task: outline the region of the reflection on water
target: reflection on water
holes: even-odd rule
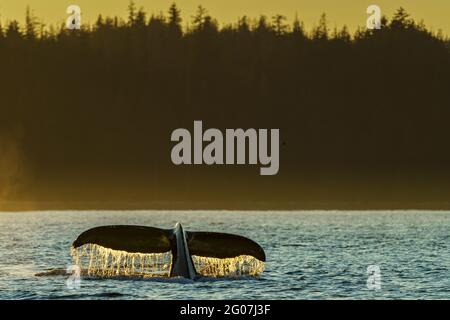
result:
[[[450,212],[426,212],[422,211],[390,212],[303,211],[299,212],[184,212],[146,211],[113,212],[109,211],[81,212],[56,212],[0,213],[0,299],[223,299],[269,299],[402,298],[450,298]],[[215,280],[207,278],[196,281],[181,279],[156,280],[152,279],[105,279],[82,277],[80,288],[71,290],[66,285],[65,269],[71,264],[70,248],[73,241],[81,232],[99,225],[123,224],[144,225],[166,228],[172,227],[176,221],[182,222],[186,230],[227,232],[246,236],[261,244],[267,255],[265,270],[260,277],[236,280],[230,279]],[[381,290],[371,290],[367,289],[367,268],[370,264],[379,266],[381,274]],[[34,276],[43,272],[50,272],[53,276]]]

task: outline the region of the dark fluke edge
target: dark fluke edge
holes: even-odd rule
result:
[[[170,251],[173,246],[172,242],[172,230],[168,230],[143,226],[121,225],[115,225],[111,226],[102,226],[93,228],[86,231],[79,235],[77,239],[73,243],[73,247],[76,248],[88,243],[100,245],[104,247],[116,250],[121,250],[129,252],[152,253],[161,253]]]
[[[195,279],[198,275],[191,257],[191,255],[224,259],[225,258],[233,258],[242,255],[249,255],[263,262],[266,261],[265,253],[261,246],[252,240],[238,235],[223,233],[209,232],[185,232],[181,224],[177,223],[173,229],[161,229],[152,227],[125,225],[103,226],[93,228],[86,231],[79,235],[73,243],[73,247],[76,248],[86,244],[96,244],[110,249],[126,251],[132,253],[162,253],[171,251],[173,258],[172,268],[170,272],[170,277],[183,277],[191,279]]]

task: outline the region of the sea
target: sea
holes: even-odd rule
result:
[[[450,299],[450,211],[405,211],[56,211],[0,212],[0,299],[161,299],[165,300],[180,299],[297,299]],[[264,272],[256,277],[210,278],[200,278],[196,280],[152,278],[146,279],[130,277],[82,277],[75,287],[69,284],[66,272],[51,272],[55,270],[65,270],[73,264],[70,252],[71,245],[80,233],[91,228],[104,225],[124,224],[171,228],[179,221],[187,231],[210,231],[231,233],[245,236],[259,243],[265,251],[267,259]],[[35,274],[48,274],[41,277]]]

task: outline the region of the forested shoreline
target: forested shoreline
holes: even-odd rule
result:
[[[383,17],[381,30],[359,29],[351,35],[346,27],[332,30],[323,15],[315,28],[307,29],[301,21],[301,15],[290,25],[283,16],[251,18],[242,17],[236,23],[222,26],[201,6],[186,28],[181,12],[174,3],[166,14],[150,15],[130,4],[128,19],[100,16],[95,24],[78,30],[46,28],[28,11],[25,26],[11,20],[0,28],[0,202],[13,203],[5,208],[40,207],[38,203],[70,203],[69,207],[76,207],[78,203],[91,203],[88,208],[110,207],[113,202],[121,208],[134,203],[140,208],[162,207],[169,208],[294,208],[329,207],[374,208],[379,205],[403,208],[426,206],[449,209],[450,175],[450,89],[450,52],[448,38],[428,30],[424,24],[415,22],[402,7],[391,18]],[[256,167],[175,167],[170,160],[170,134],[175,128],[192,126],[193,120],[202,120],[208,128],[280,128],[280,174],[270,178],[259,176]]]

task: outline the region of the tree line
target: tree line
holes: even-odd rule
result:
[[[243,16],[236,23],[222,26],[201,6],[187,27],[183,27],[182,15],[176,4],[171,5],[167,13],[150,16],[130,2],[127,19],[99,16],[95,24],[82,26],[81,30],[47,27],[27,11],[24,27],[14,20],[0,27],[0,141],[13,140],[21,154],[21,185],[11,197],[34,197],[68,199],[107,198],[115,191],[128,199],[165,200],[169,199],[233,201],[270,199],[267,201],[321,201],[327,188],[354,189],[356,199],[368,198],[360,186],[370,180],[370,185],[412,185],[407,181],[440,181],[433,184],[443,192],[450,189],[447,177],[450,173],[449,127],[450,111],[450,49],[448,39],[441,33],[433,33],[421,22],[414,21],[402,7],[390,19],[383,17],[381,30],[357,29],[352,35],[346,27],[330,29],[324,13],[315,28],[307,31],[299,16],[289,25],[285,16],[251,18]],[[280,174],[264,182],[252,168],[174,168],[170,161],[170,134],[175,128],[192,126],[193,120],[202,120],[206,127],[229,128],[280,128]],[[209,195],[212,184],[224,192]],[[318,191],[314,195],[310,187],[313,182]]]

